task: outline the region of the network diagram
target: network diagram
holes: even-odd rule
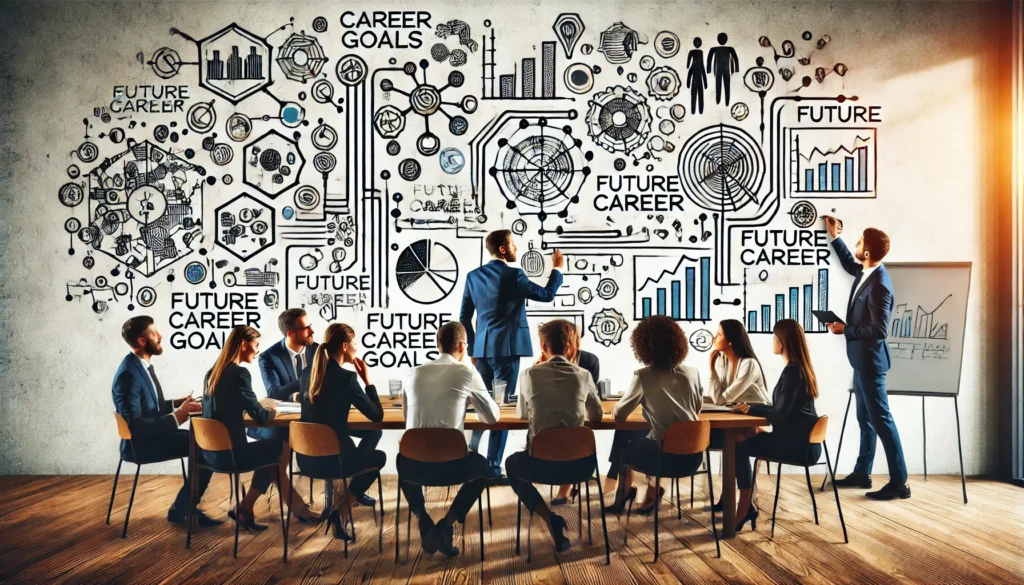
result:
[[[830,257],[820,216],[878,198],[878,144],[884,110],[848,87],[850,71],[827,31],[793,31],[792,38],[746,38],[724,32],[710,36],[643,22],[614,22],[584,13],[552,13],[547,26],[532,28],[438,11],[346,11],[340,14],[300,15],[262,35],[255,24],[226,23],[205,31],[172,30],[137,59],[152,72],[153,85],[115,88],[110,104],[84,107],[84,139],[70,146],[65,176],[54,186],[68,243],[66,299],[97,313],[137,311],[168,303],[175,293],[254,292],[265,310],[300,305],[326,321],[359,320],[362,314],[438,312],[457,316],[465,274],[488,260],[483,238],[494,229],[510,229],[520,248],[519,265],[532,279],[544,277],[554,248],[565,253],[564,283],[553,302],[527,306],[530,318],[574,320],[587,343],[609,347],[621,344],[636,320],[660,313],[681,322],[697,352],[709,350],[716,320],[739,318],[753,334],[769,333],[778,319],[796,318],[810,334],[823,332],[810,310],[830,308]]]

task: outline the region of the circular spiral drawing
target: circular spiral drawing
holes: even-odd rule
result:
[[[714,211],[737,211],[752,201],[758,203],[758,194],[765,175],[765,163],[763,154],[755,139],[738,127],[721,124],[705,128],[692,136],[686,143],[680,153],[678,172],[687,195],[695,204],[704,209]]]
[[[624,152],[628,154],[646,142],[647,137],[651,130],[651,113],[645,97],[629,87],[616,86],[595,95],[590,102],[587,116],[588,132],[595,143],[610,152]]]
[[[519,210],[521,214],[556,213],[564,211],[576,196],[590,170],[585,164],[585,156],[567,129],[550,127],[542,120],[535,123],[523,124],[508,140],[498,140],[499,147],[494,166],[490,170],[507,200]]]

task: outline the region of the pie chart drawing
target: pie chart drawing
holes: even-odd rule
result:
[[[411,300],[419,304],[428,305],[442,301],[452,292],[458,279],[459,271],[457,261],[452,251],[446,245],[427,239],[414,242],[402,251],[397,259],[396,276],[400,290]]]

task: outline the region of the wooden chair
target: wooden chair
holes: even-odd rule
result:
[[[137,485],[139,475],[142,465],[166,461],[176,458],[181,462],[183,478],[187,489],[188,481],[183,458],[174,457],[140,460],[136,453],[130,428],[126,419],[116,412],[114,412],[119,438],[128,442],[130,455],[130,459],[125,459],[123,454],[119,455],[119,462],[115,474],[106,522],[109,525],[121,467],[122,463],[126,461],[136,464],[137,468],[127,509],[121,537],[126,538],[128,525]]]
[[[841,508],[838,490],[834,482],[834,476],[827,447],[825,441],[828,419],[828,415],[819,417],[809,434],[808,443],[808,455],[804,461],[785,460],[776,458],[764,457],[757,459],[765,461],[770,465],[773,461],[779,465],[776,471],[776,490],[773,507],[771,537],[774,538],[774,532],[781,480],[781,468],[783,464],[804,467],[807,486],[811,497],[814,514],[815,524],[819,524],[819,520],[814,492],[810,478],[809,467],[822,464],[819,460],[814,463],[807,463],[810,459],[810,448],[814,445],[822,444],[826,459],[825,463],[832,486],[844,537],[844,542],[848,543],[847,531]],[[758,462],[755,461],[755,469]]]
[[[550,485],[585,484],[588,514],[588,537],[592,545],[590,515],[590,501],[589,482],[596,482],[599,496],[602,526],[605,543],[606,564],[610,566],[610,550],[603,502],[603,489],[598,466],[595,437],[591,428],[582,427],[549,428],[543,429],[534,436],[530,445],[530,455],[526,481],[530,483],[538,483]],[[532,466],[534,460],[553,462],[567,462],[591,457],[593,464],[593,475],[576,477],[568,475],[541,479],[534,477]],[[520,542],[522,499],[517,497],[516,555],[520,554]],[[532,527],[533,511],[528,520],[528,548],[527,563],[532,562]],[[580,516],[580,536],[582,536],[582,517]],[[582,513],[582,497],[579,504]]]
[[[443,463],[465,458],[468,452],[464,434],[457,429],[445,428],[419,428],[405,431],[400,441],[399,454],[403,459],[423,463]],[[396,504],[395,527],[396,531],[395,554],[395,563],[399,562],[400,521],[401,486],[403,482],[428,487],[447,487],[450,495],[450,488],[462,483],[424,481],[423,479],[407,473],[403,475],[399,467],[396,491]],[[483,497],[477,500],[479,518],[480,560],[484,561]],[[410,507],[407,517],[407,561],[411,538],[411,519],[412,511]],[[462,527],[463,538],[465,534],[465,522]],[[490,505],[488,501],[488,512],[490,517]]]
[[[341,474],[337,477],[315,477],[329,482],[338,479],[342,480],[346,494],[348,493],[348,481],[354,477],[371,473],[375,475],[378,488],[378,498],[381,516],[378,541],[379,552],[383,553],[383,532],[384,506],[382,494],[382,482],[379,468],[370,468],[354,474],[346,474],[344,470],[341,445],[335,432],[329,425],[294,421],[289,424],[289,443],[294,453],[309,457],[336,457]],[[312,484],[313,475],[294,470],[293,460],[289,459],[289,478],[294,486],[294,476],[309,475]],[[349,523],[355,538],[355,527],[350,502],[346,499]],[[290,528],[290,514],[285,529],[285,546],[287,552],[287,535]],[[349,541],[344,541],[344,556],[348,558]],[[374,514],[376,521],[376,508]]]
[[[715,541],[717,557],[721,557],[720,544],[713,510],[714,500],[714,493],[710,467],[710,454],[708,449],[710,442],[710,422],[706,421],[675,422],[670,426],[662,440],[661,451],[663,459],[665,455],[683,455],[704,454],[703,466],[707,473],[709,484],[709,497],[712,508],[709,512],[711,517],[712,531]],[[693,477],[702,471],[699,468],[691,473],[683,474],[666,473],[662,462],[655,479],[655,493],[663,477],[675,480],[687,477]],[[654,504],[654,562],[658,560],[660,554],[659,543],[659,516],[660,500]],[[627,509],[626,527],[624,545],[628,539],[628,526],[633,502],[631,500]],[[623,468],[630,471],[636,471],[633,467],[623,462]],[[677,495],[677,510],[680,509]],[[681,518],[681,511],[678,517]]]
[[[205,464],[201,456],[197,457],[196,467],[208,469],[215,473],[227,474],[232,481],[232,489],[236,503],[241,501],[240,474],[256,471],[258,469],[273,467],[277,477],[278,495],[282,530],[284,541],[284,561],[287,562],[287,536],[283,505],[283,500],[280,487],[281,477],[277,462],[255,467],[239,467],[234,456],[232,441],[227,427],[220,421],[197,416],[190,419],[197,446],[204,451],[227,451],[231,453],[232,469],[227,471]],[[237,559],[239,522],[242,514],[235,514],[235,531],[233,556]],[[190,542],[192,529],[192,513],[195,505],[190,498],[187,538]]]

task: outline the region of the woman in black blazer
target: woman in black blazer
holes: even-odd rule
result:
[[[732,409],[737,412],[768,418],[773,431],[758,434],[737,444],[735,463],[737,485],[741,489],[736,518],[740,518],[737,533],[748,520],[755,530],[759,511],[752,503],[752,490],[757,470],[751,470],[750,457],[769,457],[794,461],[806,460],[809,465],[817,462],[821,454],[821,444],[809,445],[809,435],[818,418],[814,404],[818,394],[816,379],[803,330],[796,320],[784,319],[777,322],[774,328],[774,353],[782,356],[786,365],[774,390],[771,404],[762,405],[739,403]]]
[[[288,460],[283,459],[283,444],[279,438],[248,442],[243,418],[246,413],[261,426],[275,418],[276,410],[263,408],[253,392],[250,372],[241,363],[252,363],[259,350],[259,332],[249,326],[236,326],[229,334],[214,366],[206,375],[202,405],[204,418],[217,420],[225,424],[231,437],[232,451],[203,451],[203,456],[212,467],[223,471],[267,465],[276,462],[284,484],[282,495],[286,501],[290,501],[289,508],[300,520],[310,520],[316,517],[299,494],[291,489],[286,473]],[[267,526],[254,523],[253,506],[259,496],[265,493],[271,483],[277,483],[277,476],[272,469],[264,468],[254,472],[250,487],[241,503],[228,514],[233,518],[240,513],[240,525],[251,530],[264,530]]]
[[[329,425],[337,435],[342,454],[340,465],[337,457],[309,457],[299,454],[296,459],[304,473],[323,478],[350,476],[347,494],[341,481],[334,482],[336,497],[327,521],[333,525],[335,538],[351,540],[344,528],[352,505],[373,483],[376,475],[369,473],[357,474],[363,471],[382,468],[387,461],[384,451],[362,447],[368,443],[361,440],[358,448],[348,433],[348,417],[353,406],[371,421],[378,422],[383,421],[383,409],[374,386],[370,380],[366,364],[356,356],[355,333],[347,324],[333,323],[326,330],[323,341],[317,348],[312,366],[303,373],[300,384],[302,398],[301,421]],[[342,368],[343,363],[352,363],[355,372]],[[360,386],[358,378],[362,380],[365,390]]]

